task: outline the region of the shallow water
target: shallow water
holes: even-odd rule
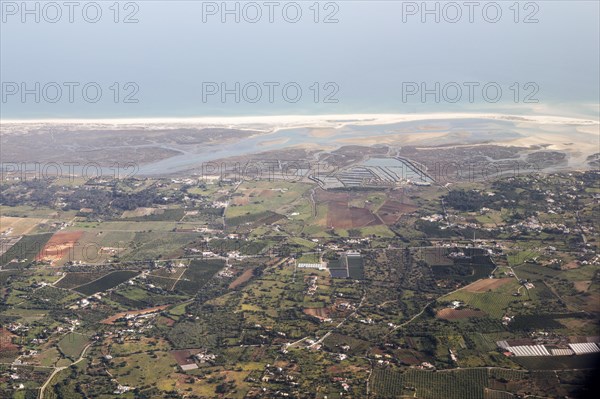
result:
[[[453,133],[461,133],[460,140],[465,144],[476,142],[499,140],[505,140],[509,138],[516,138],[521,135],[514,130],[515,124],[509,121],[497,121],[486,119],[463,119],[461,120],[425,120],[405,122],[383,125],[349,125],[338,129],[326,128],[317,130],[332,132],[321,136],[312,135],[313,128],[300,128],[282,129],[271,133],[254,136],[242,139],[234,143],[216,144],[197,148],[163,160],[146,164],[140,167],[139,174],[146,175],[171,174],[199,167],[204,163],[220,159],[239,156],[243,156],[308,144],[324,147],[341,147],[343,139],[367,138],[371,136],[382,136],[403,134],[436,133],[449,133],[451,138]]]

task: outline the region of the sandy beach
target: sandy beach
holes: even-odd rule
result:
[[[578,167],[587,163],[587,157],[599,151],[600,124],[598,120],[547,115],[524,116],[494,113],[424,113],[420,114],[370,114],[240,117],[219,118],[107,119],[86,119],[19,121],[3,121],[0,131],[3,139],[3,151],[13,157],[18,154],[24,159],[31,159],[31,153],[20,153],[24,142],[47,143],[46,147],[54,150],[36,154],[36,160],[57,160],[46,156],[54,154],[64,154],[78,160],[82,152],[67,143],[71,134],[81,148],[102,148],[103,134],[112,139],[112,153],[99,151],[97,162],[104,162],[107,158],[129,159],[136,154],[135,162],[143,165],[146,173],[168,170],[172,172],[212,160],[293,148],[297,149],[334,150],[347,145],[362,146],[387,145],[392,147],[415,146],[429,147],[471,145],[498,145],[563,151],[569,154],[569,165]],[[200,132],[204,129],[232,129],[231,135],[214,140],[188,142],[186,130],[195,130],[195,134],[211,136],[211,132]],[[123,141],[119,131],[128,132],[134,131],[139,142]],[[153,137],[151,146],[144,139],[146,133]],[[238,135],[235,131],[250,133]],[[120,156],[115,155],[118,148]]]
[[[373,114],[301,115],[221,117],[176,118],[86,119],[50,119],[28,120],[13,120],[5,119],[1,121],[3,134],[19,128],[40,128],[51,125],[59,125],[63,127],[75,126],[88,129],[107,128],[116,129],[149,128],[163,129],[193,127],[199,128],[220,127],[257,130],[266,132],[292,128],[312,128],[317,136],[329,133],[319,131],[319,128],[329,129],[333,128],[337,129],[349,125],[363,126],[376,125],[385,125],[404,122],[467,119],[480,119],[501,120],[546,125],[570,125],[593,126],[597,128],[600,124],[598,120],[546,115],[536,115],[528,116],[493,113],[422,113],[418,114]]]

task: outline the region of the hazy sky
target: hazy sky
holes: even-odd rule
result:
[[[29,2],[31,10],[39,3],[39,23],[35,14],[24,14],[20,2],[2,1],[1,47],[2,115],[3,119],[66,117],[113,117],[294,114],[329,113],[398,113],[463,110],[552,113],[568,115],[596,115],[599,98],[599,1],[550,1],[520,2],[516,8],[513,1],[477,2],[471,10],[464,2],[428,2],[428,9],[439,8],[437,24],[434,14],[422,15],[421,2],[363,1],[313,2],[227,2],[229,10],[238,6],[240,22],[236,23],[234,14],[222,15],[223,2],[155,1],[120,2],[117,24],[113,1],[79,2],[73,13],[74,23],[69,22],[69,8],[57,1],[62,16],[54,23],[57,8],[41,2]],[[88,100],[93,100],[97,86],[103,90],[96,104],[84,99],[81,87],[90,82]],[[103,12],[98,22],[90,23],[96,15],[96,3]],[[223,100],[220,95],[223,84],[232,91]],[[240,103],[235,103],[235,83],[239,82]],[[123,23],[123,19],[130,14],[138,23]],[[497,103],[495,91],[498,86],[503,91]],[[473,87],[473,103],[469,102],[469,85]],[[299,8],[302,14],[298,22],[292,23]],[[22,101],[22,88],[32,90]],[[62,95],[57,99],[56,86],[62,86]],[[73,102],[69,101],[69,84],[73,89]],[[257,101],[257,85],[262,89],[262,97]],[[432,90],[422,99],[421,88]],[[258,9],[263,16],[252,24]],[[486,101],[482,88],[487,83],[488,97]],[[125,103],[127,94],[138,103]],[[273,23],[269,22],[269,10],[273,10]],[[526,97],[539,103],[524,103]],[[282,91],[287,83],[287,98]],[[455,87],[463,88],[460,97]],[[328,15],[332,23],[323,23]],[[273,101],[268,101],[270,87]]]

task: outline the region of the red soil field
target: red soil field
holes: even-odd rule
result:
[[[53,235],[37,256],[35,260],[42,261],[48,261],[52,264],[66,256],[68,256],[71,250],[83,235],[84,231],[66,231],[64,232],[58,232]]]
[[[193,354],[191,350],[175,350],[170,352],[170,353],[178,364],[179,365],[181,366],[195,363],[191,358],[192,354]],[[198,352],[199,351],[195,350],[194,353]]]
[[[331,317],[329,316],[330,310],[327,308],[305,308],[304,311],[305,314],[316,317],[320,319],[325,319]]]
[[[475,282],[463,288],[467,291],[476,293],[481,292],[486,292],[489,290],[493,290],[513,280],[513,278],[501,278],[499,279],[482,279]]]
[[[252,278],[254,269],[250,269],[246,270],[232,282],[230,284],[228,288],[230,289],[234,289],[243,284]]]
[[[364,227],[369,226],[380,225],[381,221],[366,208],[348,207],[346,202],[330,202],[328,207],[327,226],[346,229]]]
[[[406,214],[414,212],[419,208],[413,205],[407,204],[392,200],[388,200],[378,209],[377,214],[384,222],[389,225],[397,222],[403,214]]]
[[[317,202],[322,203],[333,201],[342,201],[347,203],[350,199],[350,194],[346,192],[328,191],[319,189],[315,191],[315,195]]]
[[[393,213],[411,213],[417,210],[418,208],[417,206],[403,203],[397,201],[391,200],[387,200],[379,209],[379,211],[383,211]]]
[[[454,320],[467,318],[474,317],[479,317],[487,315],[485,312],[476,310],[468,309],[456,309],[446,308],[437,312],[436,318],[448,320]]]
[[[171,327],[175,324],[175,320],[172,319],[167,317],[159,316],[157,319],[157,323],[160,325],[165,325],[163,326]]]
[[[13,343],[13,337],[16,337],[16,335],[11,333],[11,332],[3,328],[0,328],[0,352],[11,352],[19,350],[17,345]]]
[[[243,196],[245,197],[239,196],[234,196],[231,201],[232,205],[242,206],[250,204],[249,203],[249,197]]]
[[[276,193],[280,193],[279,192],[274,190],[270,190],[266,189],[268,190],[263,190],[257,195],[260,197],[269,198],[273,197]]]

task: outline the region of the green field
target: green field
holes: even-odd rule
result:
[[[494,318],[501,318],[513,304],[519,303],[527,300],[526,296],[515,297],[511,295],[519,288],[519,283],[515,280],[503,285],[495,290],[490,292],[470,292],[463,289],[442,297],[437,301],[452,301],[456,300],[461,301],[474,308],[479,309],[487,313]]]
[[[76,360],[81,354],[86,345],[89,343],[88,337],[82,334],[76,333],[70,333],[66,335],[59,341],[58,346],[60,350],[64,355],[72,360]]]
[[[122,257],[124,260],[133,261],[176,257],[183,255],[183,248],[198,238],[198,234],[190,232],[156,231],[137,231],[132,241],[132,245]]]
[[[109,274],[89,283],[82,286],[77,287],[75,290],[85,295],[91,295],[98,292],[102,292],[112,288],[126,281],[140,273],[136,271],[131,271],[126,270],[122,271],[116,271]]]
[[[358,256],[347,256],[349,278],[353,279],[360,280],[364,279],[364,267],[362,257]]]
[[[382,369],[375,369],[373,376],[373,390],[379,398],[394,398],[406,396],[428,399],[475,399],[484,398],[484,388],[488,386],[488,379],[487,370],[483,369],[467,370],[443,371],[434,372],[422,370],[410,370],[403,373]]]
[[[596,369],[600,361],[600,354],[596,353],[588,354],[572,356],[533,357],[520,357],[515,359],[515,361],[527,369],[536,370],[547,370],[570,369]]]
[[[180,208],[174,209],[165,209],[161,212],[149,215],[136,217],[122,218],[119,220],[126,221],[142,222],[147,221],[179,221],[183,218],[185,214],[185,210]]]
[[[7,268],[18,268],[26,265],[34,260],[36,256],[44,247],[48,240],[52,237],[53,233],[45,233],[41,234],[24,236],[0,257],[0,266]],[[19,262],[13,262],[16,258]]]
[[[55,284],[56,287],[61,288],[70,289],[87,284],[104,276],[108,274],[108,272],[72,272],[66,274],[59,282]]]
[[[197,293],[219,270],[223,268],[224,264],[224,260],[192,260],[189,267],[187,269],[180,280],[176,283],[175,290],[181,291],[187,294],[193,295]]]

